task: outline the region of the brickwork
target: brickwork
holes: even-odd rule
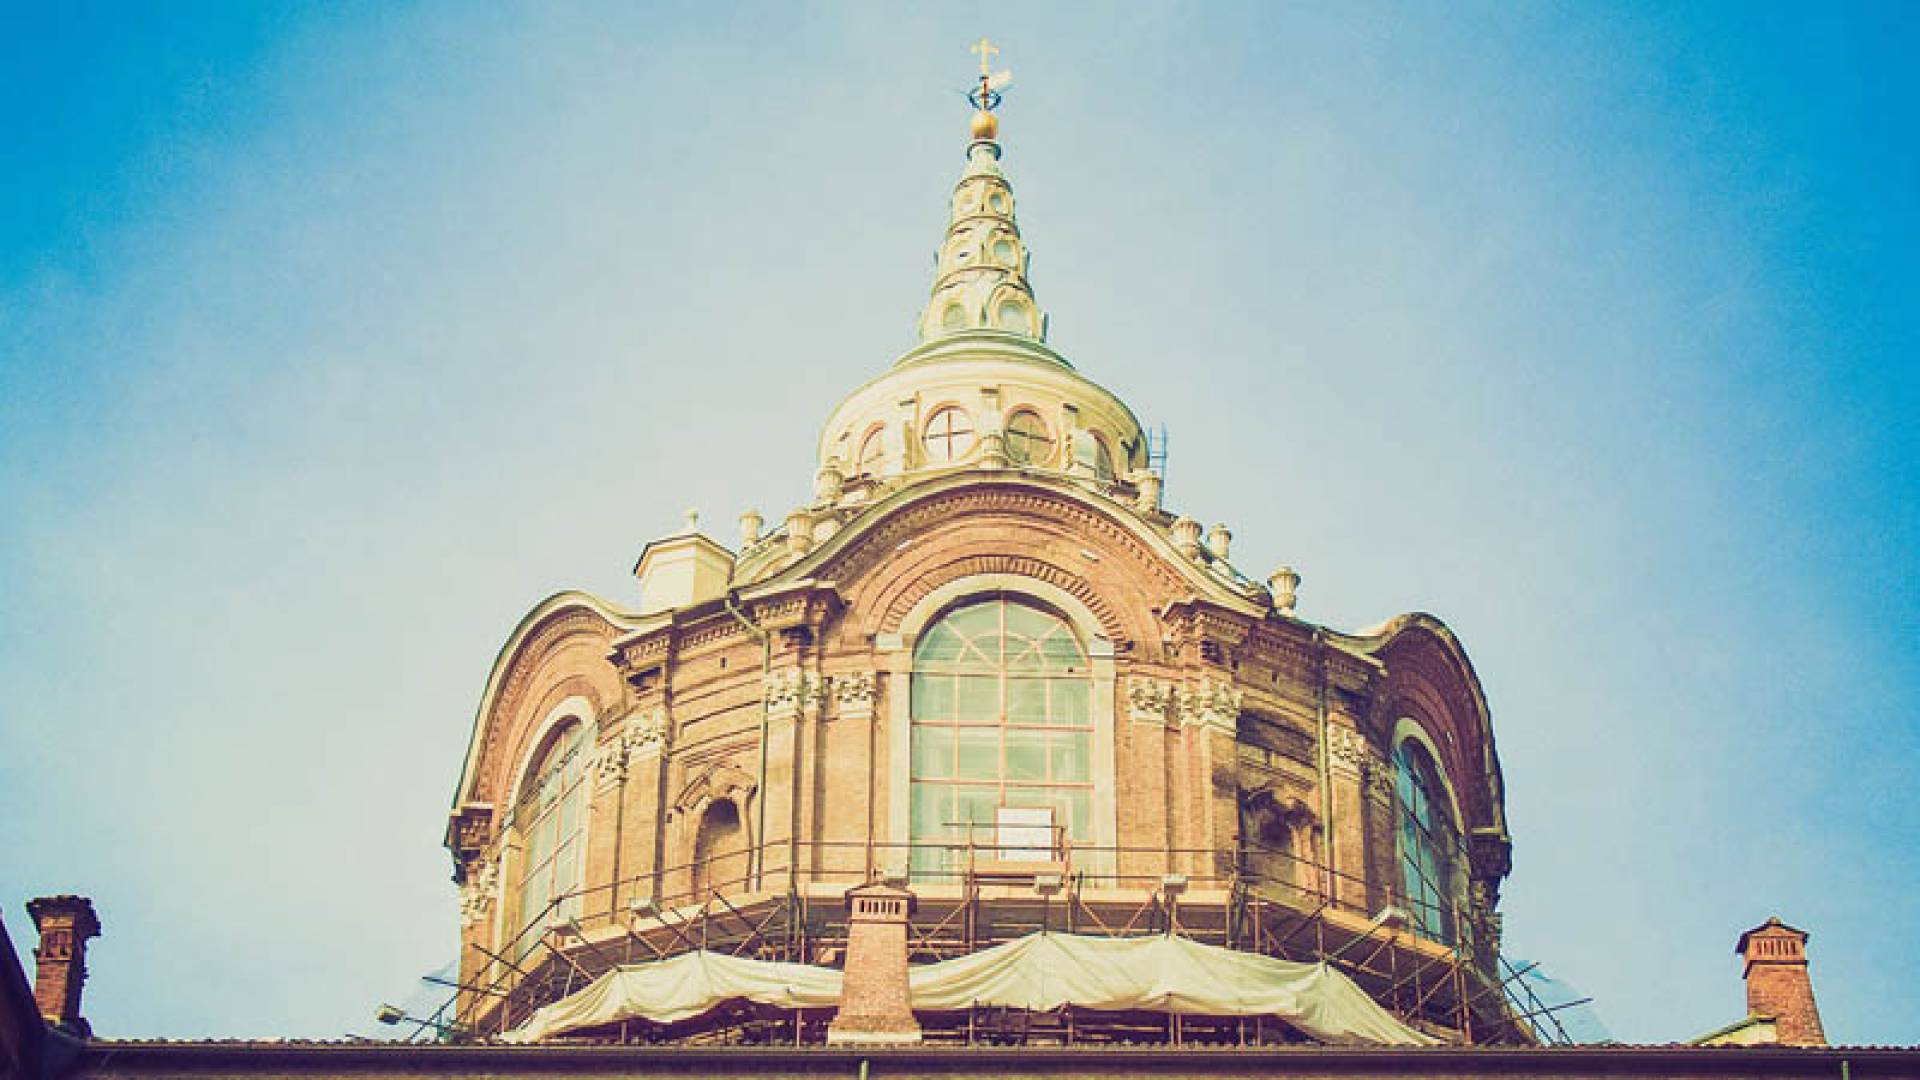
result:
[[[87,972],[85,956],[88,941],[100,934],[100,926],[90,900],[81,896],[62,895],[34,899],[28,903],[28,911],[40,936],[34,954],[36,971],[34,997],[41,1015],[50,1023],[85,1036],[91,1029],[81,1013],[81,995]]]
[[[530,619],[495,673],[463,799],[497,815],[531,751],[543,710],[568,693],[586,697],[604,718],[589,816],[585,878],[599,926],[617,927],[631,901],[695,902],[693,860],[701,809],[723,776],[750,843],[765,845],[760,867],[781,876],[741,882],[749,890],[854,883],[905,865],[893,747],[907,721],[912,642],[900,638],[904,620],[936,594],[965,597],[968,582],[993,580],[995,589],[1061,596],[1085,611],[1104,648],[1100,701],[1108,701],[1114,789],[1104,833],[1122,852],[1098,857],[1122,886],[1150,891],[1170,872],[1222,887],[1238,865],[1243,805],[1258,794],[1286,797],[1299,851],[1331,854],[1336,902],[1369,915],[1398,894],[1391,801],[1368,796],[1369,769],[1391,752],[1384,739],[1395,709],[1419,709],[1463,798],[1463,832],[1479,828],[1504,837],[1496,780],[1481,770],[1487,723],[1470,668],[1445,629],[1426,616],[1407,616],[1370,638],[1347,638],[1263,613],[1255,597],[1228,589],[1167,540],[1164,517],[1106,501],[1062,481],[984,475],[934,480],[868,512],[768,580],[740,592],[736,613],[717,600],[659,617],[562,607]],[[507,902],[466,925],[466,980],[485,984],[502,970],[490,959],[519,928]],[[1236,737],[1238,712],[1270,716],[1301,742],[1299,762],[1244,752]],[[664,730],[643,754],[627,751],[626,717],[660,715]],[[1322,701],[1342,741],[1330,750],[1317,745]],[[498,851],[472,849],[459,857],[478,867]],[[510,858],[496,892],[513,896]],[[510,828],[495,828],[487,844],[511,844]],[[1325,874],[1303,871],[1295,877],[1318,889]],[[1321,757],[1332,787],[1321,788]]]
[[[1742,935],[1735,949],[1743,957],[1749,1015],[1773,1018],[1781,1044],[1796,1046],[1825,1046],[1826,1038],[1812,988],[1805,948],[1808,935],[1773,918]]]
[[[908,916],[914,900],[912,892],[878,883],[848,891],[847,900],[850,921],[845,972],[840,1003],[828,1035],[829,1044],[888,1042],[894,1043],[918,1042],[922,1032],[909,1006],[907,940]]]

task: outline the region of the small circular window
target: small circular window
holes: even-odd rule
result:
[[[1015,265],[1017,254],[1014,246],[1008,239],[1002,238],[995,241],[992,247],[992,254],[995,262],[1007,266]]]
[[[942,313],[941,324],[944,329],[953,330],[963,329],[966,325],[966,314],[964,309],[958,302],[947,306]]]
[[[1008,198],[1000,192],[993,192],[988,199],[988,204],[991,211],[996,214],[1006,214],[1008,210]]]
[[[1007,455],[1012,462],[1026,464],[1045,464],[1051,459],[1053,451],[1053,441],[1045,423],[1037,413],[1031,410],[1023,409],[1014,413],[1007,423],[1006,432]]]
[[[929,460],[935,463],[945,463],[959,460],[972,448],[975,439],[974,426],[970,416],[958,406],[947,406],[937,411],[928,421],[922,438]]]

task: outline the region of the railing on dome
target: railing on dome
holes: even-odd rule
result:
[[[948,843],[783,843],[716,854],[702,866],[683,864],[556,898],[507,942],[482,951],[490,961],[483,976],[462,986],[429,1021],[455,1038],[493,1037],[525,1021],[535,1009],[573,993],[615,967],[699,949],[769,960],[838,965],[846,944],[845,889],[876,880],[906,880],[919,899],[909,925],[911,961],[928,962],[983,949],[1041,929],[1110,936],[1173,932],[1204,942],[1290,960],[1333,964],[1401,1019],[1447,1040],[1480,1044],[1570,1042],[1553,1013],[1503,958],[1494,978],[1475,961],[1471,921],[1454,909],[1438,924],[1456,928],[1450,944],[1399,926],[1413,901],[1400,893],[1287,852],[1250,846],[1234,851],[1073,845],[1060,834],[1049,851],[1037,851],[1031,837],[1006,844],[986,826]],[[1045,1017],[977,1009],[927,1024],[927,1039],[974,1043],[1033,1042],[1267,1045],[1301,1039],[1279,1021],[1062,1011]],[[671,1026],[634,1020],[594,1036],[595,1041],[705,1043],[819,1043],[831,1017],[741,1005]],[[698,879],[701,885],[655,896],[655,884]],[[883,867],[919,867],[890,875]]]

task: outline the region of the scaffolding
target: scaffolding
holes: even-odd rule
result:
[[[1408,897],[1290,853],[1245,847],[1237,851],[1074,846],[1058,835],[1051,851],[1034,851],[1030,839],[1013,850],[968,831],[963,839],[938,844],[788,843],[715,855],[701,865],[676,866],[557,897],[496,949],[472,944],[480,962],[462,967],[468,978],[415,1032],[415,1037],[468,1040],[495,1037],[616,967],[699,949],[774,961],[839,966],[847,939],[846,890],[883,879],[910,887],[918,898],[908,926],[910,962],[925,963],[963,955],[1042,930],[1111,936],[1175,933],[1209,944],[1338,968],[1401,1020],[1446,1042],[1470,1045],[1570,1043],[1554,1013],[1569,1006],[1542,1003],[1520,969],[1475,947],[1472,922],[1450,911],[1448,941],[1406,926]],[[1048,1044],[1271,1045],[1305,1038],[1275,1019],[1091,1012],[1067,1007],[1046,1015],[987,1008],[922,1018],[927,1041],[975,1045]],[[586,1041],[697,1044],[815,1044],[823,1042],[831,1011],[775,1010],[739,1003],[669,1026],[634,1020],[577,1037]],[[716,868],[738,869],[716,879]]]

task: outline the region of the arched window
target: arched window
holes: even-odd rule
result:
[[[962,409],[956,406],[947,406],[939,410],[928,420],[923,439],[929,460],[935,463],[948,463],[960,460],[972,448],[974,441],[974,429],[971,417]]]
[[[1091,433],[1095,450],[1095,473],[1102,480],[1113,480],[1116,476],[1114,459],[1106,439],[1102,434],[1096,431]]]
[[[1014,412],[1007,423],[1005,433],[1007,455],[1010,461],[1019,464],[1046,464],[1052,459],[1053,441],[1044,420],[1032,409],[1022,409]]]
[[[883,427],[875,426],[865,435],[860,444],[855,463],[854,478],[872,477],[879,473],[885,451]]]
[[[704,900],[709,891],[744,891],[747,866],[745,830],[737,804],[730,798],[711,802],[700,820],[696,833],[693,854],[693,891],[695,902]]]
[[[583,869],[583,830],[589,786],[586,782],[587,727],[571,718],[549,736],[542,751],[535,757],[522,782],[519,800],[514,810],[514,824],[522,843],[517,889],[519,929],[524,929],[537,920],[542,924],[518,939],[522,955],[539,941],[547,923],[579,914]]]
[[[1000,304],[997,310],[997,321],[999,329],[1012,332],[1027,333],[1031,331],[1031,317],[1025,304],[1017,300],[1010,299]]]
[[[1404,888],[1416,932],[1444,944],[1452,944],[1455,932],[1454,920],[1457,832],[1453,824],[1449,796],[1439,777],[1438,767],[1426,749],[1414,738],[1404,738],[1395,747],[1396,791],[1399,811],[1398,844]]]
[[[911,695],[910,833],[915,873],[935,877],[960,865],[969,842],[980,859],[1043,861],[1057,857],[1061,838],[1091,841],[1093,723],[1090,706],[1092,682],[1087,653],[1064,619],[1019,600],[998,596],[956,607],[921,634],[915,648]]]

